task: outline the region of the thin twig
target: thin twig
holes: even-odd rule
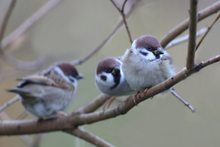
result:
[[[86,131],[84,129],[80,128],[77,128],[73,129],[73,131],[66,131],[66,132],[82,139],[83,140],[88,142],[98,147],[113,147],[115,146],[111,144],[105,140],[97,136],[96,135]]]
[[[220,17],[220,12],[217,16],[208,28],[206,32],[202,37],[198,43],[196,47],[196,51],[197,50],[207,35],[210,31],[214,25],[219,19]]]
[[[123,24],[123,20],[120,20],[109,35],[95,48],[93,49],[92,50],[89,54],[84,57],[80,58],[82,59],[73,60],[72,63],[75,65],[80,65],[87,61],[88,60],[99,51],[104,47],[104,46],[113,36]],[[128,18],[133,11],[135,7],[140,0],[134,0],[132,4],[131,3],[131,7],[128,10],[126,14],[126,18],[127,16]]]
[[[10,4],[6,13],[3,19],[3,20],[0,30],[0,43],[1,43],[5,33],[8,22],[14,8],[16,3],[16,0],[11,0],[10,3]],[[0,44],[0,53],[3,54],[2,47]]]
[[[172,29],[163,37],[161,41],[161,45],[165,48],[170,41],[171,41],[185,31],[189,26],[189,19],[187,19],[185,20],[178,25]],[[218,1],[214,3],[208,7],[198,12],[198,21],[200,21],[208,17],[209,16],[214,14],[220,10],[220,1]]]
[[[194,108],[194,106],[189,102],[185,99],[180,96],[176,91],[174,87],[170,89],[170,93],[181,102],[186,106],[193,112],[197,111],[196,110],[196,108]]]
[[[126,21],[126,16],[124,10],[126,4],[128,0],[124,0],[123,5],[122,3],[122,8],[119,8],[115,2],[113,1],[115,0],[110,0],[111,2],[118,11],[122,17],[123,22],[125,26],[129,39],[130,43],[132,44],[133,41],[132,38],[129,27],[128,26],[127,19]]]
[[[17,69],[31,70],[35,70],[42,67],[44,63],[48,60],[49,57],[43,56],[42,56],[35,60],[29,61],[22,61],[12,56],[7,53],[4,53],[3,57],[2,55],[2,60],[5,61],[6,61],[6,63],[12,66]]]
[[[123,4],[122,5],[121,12],[123,12],[124,14],[125,6],[128,0],[124,0]]]
[[[62,0],[50,0],[40,8],[29,18],[22,24],[13,32],[3,39],[0,43],[1,43],[0,45],[2,52],[2,59],[8,63],[8,64],[13,66],[17,68],[17,69],[34,70],[41,67],[45,62],[47,58],[45,57],[41,57],[38,59],[34,61],[28,62],[21,61],[8,54],[4,53],[3,55],[3,49],[6,49],[9,45],[13,44],[16,39],[17,39],[29,29],[35,23],[41,18],[50,10],[59,4]],[[10,16],[12,9],[14,6],[15,0],[13,0],[13,6],[11,6],[10,13],[6,16],[8,17]],[[8,19],[9,18],[5,19],[8,20]],[[6,22],[7,24],[7,21]]]
[[[167,49],[171,48],[180,44],[188,41],[189,39],[189,35],[188,34],[183,36],[182,36],[175,39],[170,42],[166,47],[166,49]],[[197,30],[197,35],[196,33],[197,37],[199,37],[206,33],[208,29],[207,27],[205,27],[201,28],[198,32]]]
[[[189,28],[189,37],[188,48],[187,61],[186,66],[188,70],[192,69],[194,65],[195,53],[196,43],[196,39],[197,23],[197,5],[198,1],[196,0],[190,0],[190,8],[189,12],[190,17]]]
[[[41,7],[30,17],[23,23],[17,28],[16,29],[16,30],[11,33],[6,37],[2,40],[1,45],[1,47],[5,49],[12,43],[20,36],[26,32],[29,28],[44,16],[52,9],[56,6],[62,1],[64,0],[49,0],[48,2]]]
[[[2,105],[0,107],[0,114],[2,112],[9,107],[20,100],[21,99],[17,96],[15,96],[15,97],[6,102]]]

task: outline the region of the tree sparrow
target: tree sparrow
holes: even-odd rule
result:
[[[113,57],[109,57],[100,61],[97,66],[96,71],[95,80],[96,78],[96,84],[99,89],[105,94],[112,96],[119,96],[131,94],[133,92],[134,92],[129,86],[122,71],[122,63],[119,58]]]
[[[144,35],[136,39],[132,44],[130,49],[127,49],[121,59],[123,63],[122,65],[122,69],[125,75],[125,77],[132,90],[140,91],[154,86],[158,84],[175,75],[175,71],[172,62],[172,60],[168,52],[164,50],[161,46],[159,42],[155,37],[151,36]],[[170,91],[173,95],[186,105],[193,111],[195,111],[195,110],[191,104],[182,98],[175,92],[174,88],[171,88]]]
[[[62,62],[50,67],[50,68],[38,74],[29,76],[19,79],[20,83],[18,84],[16,88],[9,89],[8,91],[18,94],[21,98],[21,101],[26,110],[33,114],[41,119],[48,119],[56,117],[59,113],[61,111],[65,109],[73,98],[76,92],[77,88],[77,80],[82,79],[75,67],[71,64],[66,62]]]

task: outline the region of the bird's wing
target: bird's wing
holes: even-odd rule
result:
[[[20,81],[19,85],[17,85],[18,88],[22,88],[23,87],[30,84],[36,84],[48,86],[58,87],[57,83],[51,79],[45,76],[41,75],[33,75],[29,76],[22,78],[16,80]]]
[[[7,91],[19,94],[24,96],[25,94],[25,98],[33,98],[33,91],[29,89],[24,88],[27,86],[40,85],[55,87],[57,87],[56,83],[50,79],[41,75],[30,75],[32,76],[28,76],[23,78],[17,79],[17,80],[21,82],[14,88],[8,89]]]
[[[70,89],[74,88],[72,84],[68,81],[67,77],[63,77],[65,76],[63,75],[60,73],[59,73],[55,70],[50,70],[48,71],[43,73],[43,76],[46,77],[55,83],[56,87],[64,89]]]

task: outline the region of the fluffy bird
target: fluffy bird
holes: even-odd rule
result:
[[[155,37],[146,35],[144,35],[139,37],[135,40],[133,42],[130,49],[127,49],[121,59],[123,63],[122,65],[122,69],[126,79],[128,83],[131,88],[132,89],[136,91],[141,91],[147,88],[149,88],[154,86],[168,79],[175,75],[175,72],[174,67],[172,63],[172,59],[168,52],[162,48],[159,42]],[[191,104],[181,97],[178,94],[175,90],[173,86],[172,88],[168,89],[175,97],[187,106],[190,110],[194,112],[196,110],[195,109]]]
[[[96,71],[95,78],[97,87],[101,90],[100,91],[104,93],[105,94],[112,96],[121,96],[131,94],[135,91],[131,89],[126,80],[123,72],[122,71],[122,63],[119,58],[113,57],[109,57],[100,61],[97,66]]]
[[[40,73],[19,79],[20,83],[14,88],[7,90],[10,92],[16,93],[20,96],[22,104],[27,111],[41,119],[48,119],[56,117],[67,107],[74,97],[77,89],[77,81],[83,78],[79,74],[76,68],[71,64],[66,62],[62,62],[50,67],[49,69],[45,70]]]

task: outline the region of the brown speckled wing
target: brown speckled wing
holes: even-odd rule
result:
[[[63,76],[58,73],[58,72],[54,70],[51,70],[45,73],[44,74],[45,78],[46,77],[55,83],[55,87],[61,88],[64,89],[72,89],[74,88],[72,84],[70,84],[66,79],[65,80]]]
[[[17,87],[21,88],[27,85],[31,84],[35,84],[52,86],[56,87],[57,85],[55,82],[47,77],[45,77],[41,75],[33,75],[19,79],[16,80],[20,81],[20,83]]]

